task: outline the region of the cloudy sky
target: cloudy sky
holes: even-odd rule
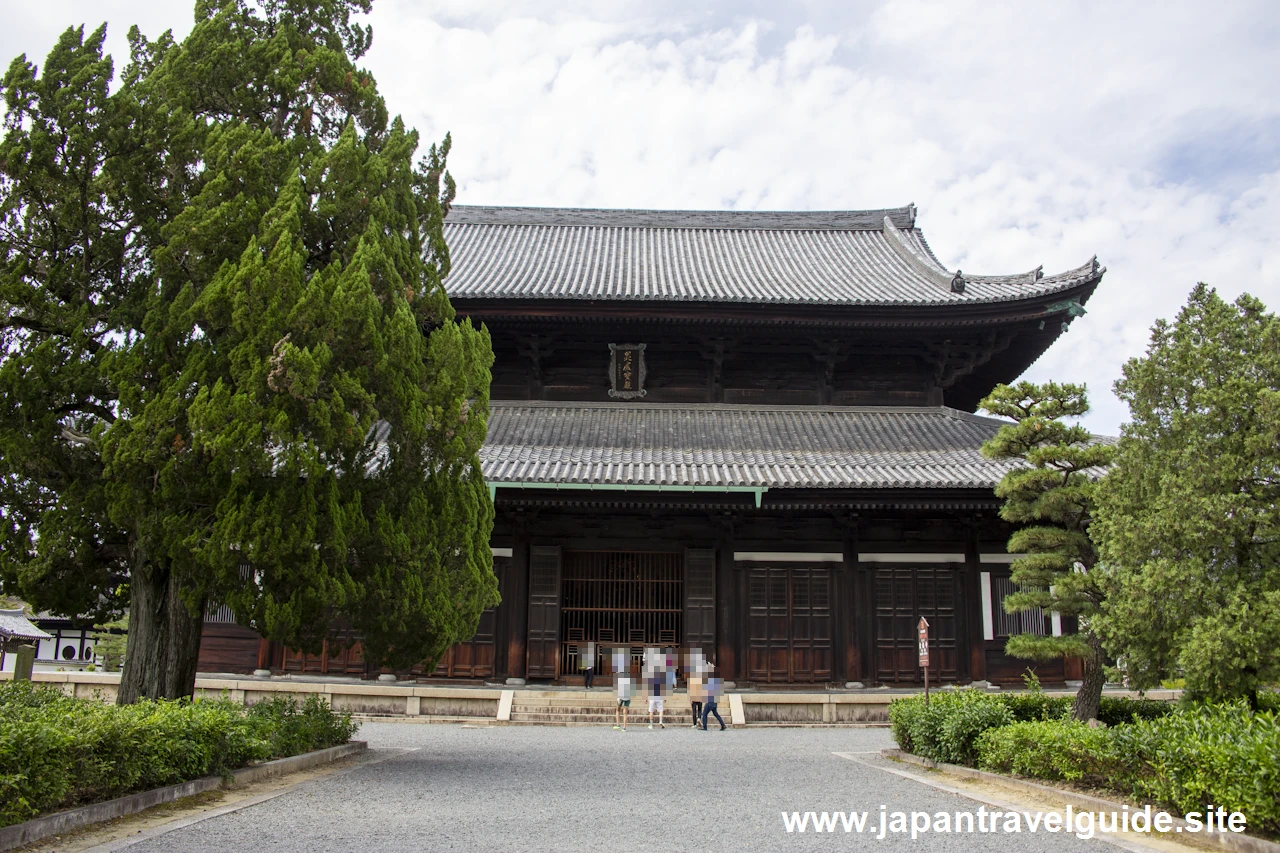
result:
[[[659,0],[375,0],[373,49],[366,59],[390,105],[429,139],[453,132],[452,166],[461,203],[717,209],[854,209],[918,204],[920,226],[944,264],[973,273],[1019,273],[1043,263],[1047,273],[1074,267],[1096,254],[1109,271],[1084,316],[1026,377],[1088,382],[1096,410],[1085,422],[1096,431],[1115,434],[1128,411],[1110,392],[1123,361],[1143,352],[1153,320],[1174,315],[1196,281],[1207,281],[1229,298],[1247,290],[1280,310],[1280,13],[1271,2],[1161,3],[863,0],[720,0],[702,4]],[[125,31],[135,22],[152,36],[170,27],[180,36],[190,27],[189,3],[60,1],[9,5],[0,35],[0,58],[25,53],[40,61],[66,24],[110,22],[112,51],[123,58]]]

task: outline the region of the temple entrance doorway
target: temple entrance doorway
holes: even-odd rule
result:
[[[660,552],[585,551],[564,551],[561,586],[559,676],[572,676],[580,673],[579,661],[588,643],[595,643],[597,675],[612,675],[612,664],[606,649],[623,646],[629,648],[632,674],[637,676],[644,647],[675,647],[681,643],[683,607],[683,561],[681,553]]]
[[[917,626],[921,616],[929,621],[931,663],[930,676],[933,682],[955,681],[958,677],[957,622],[957,589],[955,568],[947,567],[888,567],[876,569],[874,581],[875,619],[875,677],[877,682],[923,683],[923,670],[919,667]]]
[[[812,683],[829,681],[832,676],[832,645],[830,595],[832,570],[825,566],[758,566],[751,567],[749,582],[749,628],[748,673],[751,681],[765,683]]]

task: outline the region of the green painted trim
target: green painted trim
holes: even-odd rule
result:
[[[697,485],[627,484],[612,484],[525,482],[492,482],[488,484],[491,501],[496,498],[497,489],[531,489],[611,491],[698,492],[729,493],[753,493],[756,509],[761,507],[763,494],[769,491],[769,487]]]

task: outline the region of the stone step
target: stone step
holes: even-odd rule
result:
[[[512,710],[511,719],[612,719],[616,716],[614,711],[563,712],[540,710]],[[677,720],[692,721],[692,715],[687,712],[682,714],[664,713],[663,720]],[[648,712],[631,709],[628,718],[648,718]]]
[[[583,707],[588,708],[612,708],[617,706],[616,699],[608,702],[596,702],[579,700],[559,702],[539,701],[525,702],[513,701],[512,708],[530,707],[573,708]],[[691,706],[689,702],[672,702],[668,700],[664,705],[668,709],[676,708],[689,710]],[[631,708],[638,705],[647,707],[647,702],[642,699],[631,699]]]
[[[611,725],[615,723],[617,718],[613,715],[563,715],[513,714],[510,723],[538,723],[550,725],[589,724],[596,725]],[[692,728],[692,720],[688,717],[681,719],[668,716],[664,718],[664,723],[667,728]],[[648,725],[647,715],[628,715],[628,725]]]
[[[591,706],[564,706],[560,703],[555,706],[545,706],[545,704],[512,704],[511,713],[613,713],[617,706],[603,706],[603,704],[591,704]],[[666,713],[683,713],[687,717],[692,712],[690,708],[666,708]],[[639,713],[649,713],[649,707],[639,707]],[[636,713],[636,705],[632,704],[630,713]]]
[[[560,703],[555,706],[545,706],[545,704],[512,704],[511,713],[571,713],[612,713],[618,709],[615,703],[605,707],[601,704],[591,704],[591,706],[564,706]],[[675,713],[681,713],[687,717],[692,714],[692,707],[674,708],[667,706],[663,711],[668,717]],[[649,713],[649,707],[644,704],[631,703],[630,713]]]
[[[592,702],[605,703],[616,702],[616,694],[600,692],[559,693],[547,695],[513,692],[513,701],[517,703],[540,702]],[[686,704],[690,701],[686,694],[670,694],[664,697],[667,702],[682,702]],[[647,698],[637,691],[632,695],[633,700]]]
[[[379,722],[392,721],[417,723],[464,724],[489,725],[494,722],[493,717],[485,717],[454,715],[427,715],[407,716],[403,714],[363,714],[352,714],[352,720],[358,722]]]
[[[613,727],[613,716],[607,720],[510,720],[506,722],[498,722],[498,726],[561,726],[565,727],[578,726]],[[627,730],[642,729],[649,725],[647,721],[632,718],[627,721]],[[668,729],[691,729],[692,724],[676,725],[667,722]],[[716,730],[716,726],[712,725],[712,731]]]
[[[512,704],[511,713],[612,713],[617,710],[617,704],[610,704],[606,706],[602,704],[579,704],[579,706],[564,706],[564,704]],[[674,708],[668,705],[663,711],[669,716],[673,713],[681,713],[687,717],[693,710],[688,706],[681,708]],[[632,713],[649,713],[649,707],[644,704],[632,702],[628,710]]]

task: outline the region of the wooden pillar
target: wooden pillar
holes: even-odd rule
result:
[[[980,582],[980,574],[982,570],[979,554],[979,535],[976,517],[968,526],[966,541],[966,559],[967,569],[962,587],[964,594],[964,612],[969,629],[958,633],[968,641],[969,680],[987,681],[986,660],[986,641],[983,633],[982,602]]]
[[[857,536],[856,519],[851,519],[843,527],[843,563],[834,574],[836,580],[832,594],[837,613],[833,623],[833,642],[837,648],[833,677],[839,683],[861,680],[864,668],[861,638],[862,630],[868,620],[868,614],[861,611],[862,597],[858,592],[860,577],[857,555]]]
[[[859,675],[857,679],[869,688],[877,682],[875,648],[876,610],[874,569],[869,565],[858,560],[861,547],[859,526],[855,524],[852,529],[851,556],[854,565],[855,583],[855,611],[861,620],[857,636],[859,647]]]
[[[738,587],[733,557],[733,524],[731,519],[725,519],[717,549],[716,583],[717,601],[717,632],[716,665],[722,679],[732,681],[738,678],[739,659],[737,655],[738,635],[740,631]]]
[[[740,682],[751,681],[751,661],[749,656],[750,636],[750,563],[733,562],[733,580],[737,593],[735,612],[737,627],[734,637],[735,646],[736,680]],[[729,557],[732,561],[732,552]]]

